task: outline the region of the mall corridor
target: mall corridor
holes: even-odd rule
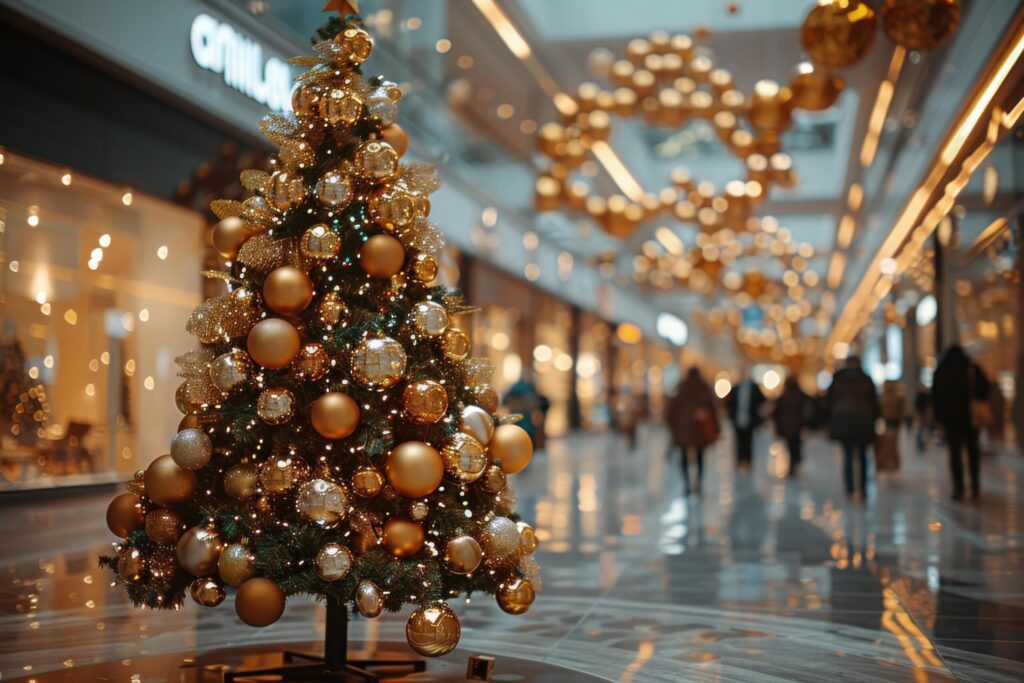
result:
[[[1016,579],[1024,561],[1020,486],[1024,462],[1014,453],[986,457],[982,502],[954,504],[949,498],[945,454],[936,444],[919,456],[906,440],[901,471],[876,482],[865,505],[848,501],[842,493],[837,448],[822,439],[812,439],[799,481],[786,480],[786,453],[766,431],[758,436],[753,474],[740,477],[733,466],[728,438],[709,454],[703,496],[682,499],[677,457],[666,461],[664,432],[642,428],[638,451],[626,454],[615,436],[597,434],[554,440],[518,480],[519,510],[538,530],[544,589],[529,612],[518,619],[502,614],[490,600],[452,601],[465,629],[457,655],[430,663],[431,680],[460,680],[466,656],[478,651],[497,654],[497,675],[516,666],[508,658],[565,666],[606,680],[633,681],[715,680],[748,681],[818,680],[1017,681],[1024,677],[1024,596]],[[81,495],[67,492],[46,506],[35,502],[5,504],[1,518],[7,554],[2,576],[3,615],[0,621],[0,678],[37,677],[41,680],[146,680],[172,675],[182,659],[155,655],[321,638],[323,615],[315,606],[290,606],[280,622],[259,632],[244,628],[230,610],[207,610],[190,603],[177,614],[135,610],[96,566],[109,491]],[[387,615],[376,621],[356,620],[351,637],[372,644],[403,640],[404,615]],[[569,680],[559,673],[538,674],[529,680]],[[50,670],[64,673],[59,679],[41,675]]]

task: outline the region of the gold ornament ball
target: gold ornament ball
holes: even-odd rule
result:
[[[325,581],[332,582],[340,580],[347,576],[355,560],[348,548],[337,543],[327,543],[317,554],[315,560],[315,566],[318,576]]]
[[[519,426],[511,424],[497,426],[488,448],[489,455],[492,460],[500,460],[503,471],[507,474],[513,474],[521,471],[529,464],[533,453],[533,445],[529,434]]]
[[[446,356],[452,360],[461,360],[467,357],[471,349],[471,345],[468,335],[460,329],[451,327],[447,329],[444,334],[443,348]]]
[[[348,204],[352,196],[352,189],[351,180],[345,172],[340,170],[334,170],[326,173],[319,179],[314,189],[314,193],[321,204],[331,208],[340,208]]]
[[[421,500],[416,500],[411,503],[409,507],[409,516],[413,521],[422,522],[426,519],[429,513],[429,507],[425,501]]]
[[[321,99],[320,106],[321,113],[331,126],[341,124],[348,125],[354,123],[362,113],[363,103],[359,97],[340,88],[333,88]]]
[[[300,336],[296,328],[286,321],[278,318],[268,318],[256,323],[248,334],[247,343],[248,352],[255,362],[264,368],[273,369],[279,369],[288,366],[299,352],[301,341]]]
[[[328,292],[322,299],[317,310],[320,321],[324,324],[332,327],[338,325],[342,318],[347,312],[347,307],[338,292]]]
[[[843,79],[814,66],[812,62],[801,62],[797,67],[790,81],[790,89],[793,95],[791,103],[793,107],[809,111],[822,111],[834,105],[845,86]]]
[[[139,496],[132,493],[124,493],[115,497],[108,506],[106,513],[106,523],[112,533],[121,538],[127,538],[131,533],[144,525],[145,517]]]
[[[365,579],[359,582],[356,589],[355,601],[356,607],[360,614],[366,618],[375,618],[381,614],[384,604],[382,593],[375,583],[369,580]]]
[[[170,455],[179,466],[187,470],[197,470],[208,464],[213,452],[213,448],[210,438],[200,429],[187,429],[176,433],[171,442]]]
[[[274,457],[263,463],[260,468],[259,481],[267,492],[273,494],[281,494],[290,491],[299,481],[307,476],[308,468],[304,461],[287,457]]]
[[[223,482],[225,491],[231,498],[240,501],[246,501],[255,494],[259,480],[259,471],[255,465],[246,463],[232,465],[225,473]]]
[[[395,149],[385,141],[372,140],[362,143],[356,150],[353,157],[357,172],[364,178],[373,182],[380,182],[393,177],[397,171],[399,156]]]
[[[392,123],[384,128],[382,132],[382,139],[394,149],[398,156],[404,156],[408,148],[409,142],[408,136],[402,127],[396,123]]]
[[[473,537],[466,535],[453,537],[445,546],[444,561],[449,570],[457,574],[466,575],[470,574],[478,568],[483,558],[483,551],[479,544]]]
[[[539,544],[535,531],[530,525],[524,522],[517,522],[516,524],[520,537],[520,541],[519,548],[520,554],[525,555],[533,554],[536,550]]]
[[[380,471],[372,467],[361,467],[354,472],[351,478],[351,485],[354,492],[361,497],[366,498],[370,498],[375,496],[382,490],[384,483],[384,478]]]
[[[850,0],[842,3],[836,2],[815,6],[805,18],[800,35],[803,46],[813,61],[825,67],[837,68],[850,66],[864,57],[875,41],[875,11],[862,0]]]
[[[450,441],[443,447],[443,454],[447,471],[462,482],[470,483],[480,478],[483,474],[488,464],[488,459],[483,447],[475,438],[459,431],[452,436]]]
[[[364,243],[359,252],[359,259],[363,269],[369,276],[379,279],[388,279],[400,272],[404,264],[405,256],[404,248],[399,240],[389,235],[379,234],[371,237]]]
[[[242,387],[248,383],[252,367],[248,354],[239,349],[235,349],[219,356],[211,363],[209,371],[210,379],[214,386],[223,393],[227,394]]]
[[[158,457],[147,468],[144,478],[146,494],[155,503],[159,505],[173,505],[185,502],[191,498],[198,485],[197,476],[192,472],[181,468],[169,454]]]
[[[295,415],[295,397],[289,390],[282,388],[270,388],[263,391],[260,395],[257,402],[257,415],[265,422],[272,425],[278,425],[287,422]]]
[[[334,42],[341,46],[343,52],[349,62],[356,65],[360,64],[368,59],[372,51],[373,45],[372,39],[368,33],[362,29],[357,27],[350,27],[345,29],[334,37]]]
[[[125,482],[125,488],[130,492],[140,496],[145,495],[145,487],[144,480],[145,470],[138,470],[134,473],[132,478]]]
[[[491,385],[478,385],[473,388],[474,397],[477,404],[489,413],[493,414],[498,408],[500,400],[496,391]]]
[[[748,113],[749,120],[755,127],[761,130],[775,132],[782,132],[792,125],[791,109],[792,91],[787,87],[781,86],[775,81],[768,79],[762,79],[755,83]]]
[[[308,228],[303,234],[300,244],[300,249],[303,255],[307,257],[321,260],[331,258],[338,255],[342,246],[340,236],[323,223]]]
[[[478,406],[468,405],[461,411],[459,423],[459,430],[477,440],[480,444],[487,445],[491,440],[495,430],[494,420],[489,413]]]
[[[195,414],[200,408],[200,404],[194,403],[189,399],[188,382],[183,380],[177,387],[175,393],[175,404],[177,409],[183,414]]]
[[[311,85],[307,84],[296,88],[292,94],[292,108],[296,115],[309,117],[316,115],[320,98],[320,93],[319,89]]]
[[[448,407],[448,395],[443,385],[433,380],[422,380],[407,384],[403,392],[402,401],[405,413],[412,421],[418,424],[431,424],[443,419]]]
[[[444,333],[448,325],[448,314],[443,305],[433,301],[426,301],[416,305],[412,314],[412,323],[418,333],[428,337],[437,337]]]
[[[524,579],[517,578],[502,584],[496,594],[496,599],[500,608],[508,614],[519,615],[526,612],[535,599],[535,592],[531,583]]]
[[[507,517],[495,517],[486,523],[481,533],[480,543],[490,559],[502,560],[514,554],[520,545],[520,535],[515,523]]]
[[[267,227],[273,218],[274,213],[272,208],[264,197],[257,195],[243,201],[243,206],[241,216],[242,219],[263,229]]]
[[[223,257],[227,259],[233,259],[237,256],[239,248],[249,238],[252,233],[251,227],[239,217],[232,216],[223,219],[213,226],[211,238],[214,249]]]
[[[118,564],[118,573],[125,582],[134,583],[140,580],[145,569],[145,561],[140,551],[133,548],[128,548],[119,555]]]
[[[292,372],[295,379],[316,381],[324,377],[330,368],[330,357],[321,343],[311,342],[303,345],[297,357],[293,362]]]
[[[360,417],[360,412],[358,404],[346,394],[339,392],[328,392],[314,401],[311,410],[310,416],[312,424],[317,433],[328,439],[340,439],[348,437],[355,432],[359,425]]]
[[[480,485],[487,491],[491,493],[500,493],[505,487],[507,483],[507,475],[503,472],[501,468],[495,465],[491,465],[486,470],[480,480]]]
[[[296,496],[296,509],[303,518],[325,528],[331,528],[335,526],[346,516],[348,507],[348,498],[343,488],[335,483],[322,479],[315,479],[305,483],[300,487]]]
[[[433,493],[441,483],[445,471],[443,458],[434,448],[420,441],[407,441],[393,448],[387,459],[385,470],[388,481],[398,494],[408,498],[421,498]]]
[[[416,207],[413,195],[403,190],[388,188],[377,193],[371,200],[371,210],[378,223],[392,232],[409,226],[416,216]]]
[[[420,253],[413,261],[411,265],[412,274],[418,281],[425,284],[433,281],[437,277],[439,270],[439,265],[436,259],[428,254]]]
[[[167,508],[158,508],[147,512],[145,520],[145,527],[147,535],[153,542],[163,545],[175,544],[179,539],[182,533],[184,524],[182,517],[174,511]]]
[[[457,615],[445,602],[416,608],[407,620],[406,631],[407,642],[413,650],[422,656],[435,657],[448,654],[457,647],[461,634],[461,628]]]
[[[389,388],[401,379],[406,369],[407,355],[399,342],[387,337],[361,340],[352,354],[351,371],[356,382],[365,387]]]
[[[297,174],[284,171],[276,171],[268,181],[264,191],[264,195],[268,203],[273,207],[281,211],[285,211],[299,204],[305,199],[306,191],[302,177]]]
[[[218,560],[224,546],[219,533],[214,529],[197,526],[186,531],[178,540],[176,550],[178,562],[186,571],[196,576],[209,576],[216,573]]]
[[[198,415],[190,413],[183,416],[179,423],[177,430],[179,432],[188,429],[200,428],[201,424]]]
[[[406,519],[392,518],[385,523],[382,540],[394,557],[402,558],[414,555],[422,549],[425,539],[425,531],[420,524]]]
[[[955,33],[961,17],[961,0],[884,0],[880,9],[883,27],[887,35],[896,43],[910,50],[928,50],[937,48],[948,40]]]
[[[264,281],[263,290],[264,299],[268,307],[278,314],[291,316],[300,313],[308,307],[313,298],[313,283],[305,272],[293,266],[282,266],[271,272]]]
[[[235,606],[236,612],[240,619],[249,626],[258,627],[265,627],[277,621],[283,613],[286,605],[286,598],[284,592],[274,581],[264,578],[252,578],[245,582],[239,587],[235,599]]]
[[[255,557],[246,545],[239,543],[232,543],[224,546],[217,563],[217,572],[220,578],[226,585],[236,588],[256,575]]]
[[[189,593],[192,599],[198,604],[205,607],[215,607],[222,603],[226,596],[226,592],[223,586],[218,580],[208,577],[196,578],[189,586]]]

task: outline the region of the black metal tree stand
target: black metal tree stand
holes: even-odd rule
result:
[[[346,605],[333,601],[328,601],[326,607],[326,628],[323,655],[287,650],[283,652],[285,665],[278,667],[255,670],[227,672],[224,676],[225,683],[233,683],[251,677],[277,675],[284,681],[378,681],[381,677],[368,670],[373,667],[406,667],[415,672],[423,672],[426,667],[426,661],[414,659],[382,659],[348,660],[348,611]]]

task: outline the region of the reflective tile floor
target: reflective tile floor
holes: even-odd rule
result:
[[[882,475],[865,504],[848,501],[841,491],[838,452],[831,443],[812,438],[799,480],[785,480],[786,454],[766,433],[758,438],[755,468],[748,476],[735,472],[728,440],[709,453],[703,496],[683,499],[677,459],[666,461],[664,433],[645,429],[638,452],[627,453],[613,435],[579,436],[553,442],[518,479],[520,510],[542,538],[543,591],[528,615],[506,616],[486,597],[455,605],[464,626],[461,649],[409,680],[460,680],[469,653],[496,655],[496,680],[731,681],[1024,681],[1023,458],[1015,454],[991,455],[984,463],[983,501],[954,504],[948,495],[945,454],[935,446],[922,455],[904,447],[902,471]],[[323,636],[323,614],[310,602],[292,599],[282,621],[262,631],[240,625],[229,603],[211,611],[191,604],[176,614],[134,610],[95,565],[110,540],[102,516],[110,493],[54,496],[38,502],[7,503],[0,508],[0,680],[125,681],[180,680],[167,653],[196,653],[264,643],[311,641]],[[404,614],[352,624],[352,639],[393,649],[404,640]],[[539,667],[565,667],[557,676],[540,676]]]

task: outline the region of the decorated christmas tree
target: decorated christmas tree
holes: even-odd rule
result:
[[[225,260],[223,269],[203,274],[224,281],[228,291],[199,305],[186,325],[202,345],[178,359],[183,379],[175,397],[183,418],[169,450],[137,474],[107,510],[108,527],[121,538],[105,560],[134,603],[153,608],[179,608],[188,595],[201,606],[216,607],[233,587],[236,614],[250,626],[266,626],[280,618],[289,595],[307,594],[327,603],[329,610],[368,617],[414,605],[406,630],[410,646],[424,656],[444,655],[456,646],[461,628],[446,599],[477,591],[492,594],[507,613],[523,613],[533,601],[538,569],[532,559],[537,537],[514,513],[515,495],[507,476],[523,470],[533,454],[530,439],[511,417],[499,418],[490,362],[469,357],[471,343],[456,321],[472,311],[458,292],[432,284],[438,274],[439,230],[429,222],[429,196],[439,185],[431,165],[402,161],[408,138],[396,122],[401,91],[394,83],[363,75],[359,66],[370,56],[373,42],[354,13],[326,24],[311,56],[292,60],[307,69],[298,79],[291,114],[266,116],[261,129],[280,149],[270,171],[243,171],[241,183],[255,194],[243,202],[220,200],[211,206],[220,219],[211,240]]]
[[[0,335],[0,427],[22,443],[33,443],[45,437],[45,428],[48,420],[50,409],[44,386],[30,377],[25,368],[26,360],[20,341],[16,335],[13,321],[5,319],[3,331]]]

